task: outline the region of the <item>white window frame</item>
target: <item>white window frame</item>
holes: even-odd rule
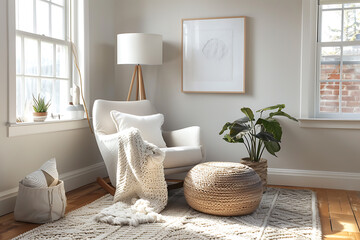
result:
[[[52,121],[40,123],[36,122],[22,123],[16,123],[16,41],[15,0],[7,0],[8,38],[8,108],[8,137],[21,136],[25,135],[61,131],[88,127],[86,119],[80,120],[64,120]],[[73,6],[72,11],[77,14],[73,18],[73,41],[76,46],[78,46],[78,59],[83,79],[87,79],[89,67],[89,59],[88,55],[89,45],[89,3],[85,0],[73,0]],[[89,106],[89,92],[90,86],[89,81],[83,80],[83,88],[86,102]],[[77,80],[77,74],[73,74],[72,82]]]
[[[316,76],[316,95],[315,116],[319,118],[332,118],[360,120],[360,113],[341,113],[342,107],[343,107],[341,103],[342,99],[342,90],[341,92],[343,82],[360,82],[360,80],[343,80],[342,72],[343,64],[343,47],[350,46],[360,46],[360,42],[352,41],[342,41],[343,35],[344,13],[344,8],[335,8],[331,9],[321,10],[319,3],[317,8],[318,14],[318,29],[320,29],[322,16],[323,11],[328,11],[341,10],[342,12],[341,33],[340,37],[341,41],[333,42],[320,42],[321,36],[321,30],[318,31],[317,43]],[[340,80],[321,80],[321,70],[320,72],[321,66],[321,47],[340,47],[341,51],[340,52]],[[339,82],[339,113],[330,113],[320,112],[320,82]],[[345,8],[348,9],[360,9],[360,6],[355,8]]]
[[[299,121],[300,127],[313,128],[324,128],[347,129],[360,129],[360,119],[340,118],[332,118],[320,117],[316,115],[316,106],[318,106],[317,99],[318,94],[317,81],[317,52],[318,10],[318,0],[302,0],[302,15],[301,38],[301,45],[300,86],[300,116]]]
[[[22,87],[21,92],[24,92],[25,84],[25,78],[33,78],[37,79],[37,89],[40,93],[41,81],[43,79],[49,79],[53,80],[53,92],[55,87],[55,80],[68,81],[68,89],[65,97],[69,103],[70,97],[70,89],[73,84],[73,66],[72,62],[73,62],[71,50],[71,45],[68,37],[70,33],[69,10],[69,0],[64,0],[64,6],[59,5],[50,1],[38,0],[45,2],[49,4],[49,35],[52,36],[52,23],[51,25],[52,17],[52,5],[57,6],[64,8],[63,14],[64,22],[63,29],[64,35],[64,39],[60,39],[42,35],[28,32],[16,29],[16,37],[21,37],[21,56],[21,74],[16,74],[16,78],[20,77],[22,82]],[[25,74],[24,63],[24,38],[32,39],[37,41],[38,45],[38,75],[29,75]],[[41,41],[53,44],[53,76],[46,76],[42,75],[41,68]],[[68,46],[67,60],[68,62],[68,77],[56,77],[56,45]],[[33,1],[33,31],[37,33],[37,20],[36,9],[37,0],[27,0],[29,1]],[[19,104],[18,99],[16,99],[17,105]],[[54,114],[60,114],[58,111]],[[56,118],[52,120],[56,120]]]

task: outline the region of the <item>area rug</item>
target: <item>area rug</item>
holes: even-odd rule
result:
[[[321,229],[315,192],[305,190],[297,190],[274,188],[268,188],[262,199],[260,206],[255,212],[248,216],[228,217],[213,216],[198,212],[190,208],[186,203],[182,190],[171,191],[168,205],[161,213],[164,218],[165,222],[142,224],[137,227],[127,226],[116,226],[103,223],[97,223],[93,217],[104,208],[112,205],[112,196],[107,195],[77,210],[71,212],[64,218],[55,222],[42,225],[15,238],[16,239],[137,239],[154,239],[166,240],[171,239],[179,240],[235,239],[247,239],[310,239],[314,240],[321,239]]]

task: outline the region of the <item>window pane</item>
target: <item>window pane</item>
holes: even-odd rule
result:
[[[52,103],[54,106],[54,113],[64,113],[69,101],[69,81],[63,80],[55,80],[55,85],[54,94],[52,97]]]
[[[21,37],[18,37],[17,35],[16,40],[16,74],[20,74],[22,73],[21,66],[21,57],[22,53],[21,55],[22,50]]]
[[[38,95],[38,93],[37,88],[38,90],[37,83],[38,79],[34,78],[25,78],[25,87],[24,100],[31,103],[32,105],[33,101],[33,96],[37,97]]]
[[[343,82],[342,85],[342,99],[341,105],[342,103],[342,110],[340,110],[344,113],[360,113],[360,82]]]
[[[348,46],[343,48],[343,80],[360,80],[360,46]]]
[[[321,42],[325,42],[340,41],[341,39],[341,24],[342,20],[341,18],[342,12],[338,10],[336,11],[323,11],[322,14],[321,35]]]
[[[51,79],[41,79],[41,96],[44,97],[46,102],[51,101],[53,93],[53,80]]]
[[[43,1],[37,0],[36,5],[36,9],[37,27],[37,33],[42,35],[49,36],[49,3],[47,3]]]
[[[336,80],[340,79],[340,51],[341,51],[340,47],[322,47],[321,50],[321,60],[320,64],[321,70],[320,80]]]
[[[63,6],[64,4],[64,0],[52,0],[53,3]]]
[[[344,8],[345,8],[360,7],[360,3],[347,3],[349,4],[344,4]]]
[[[51,6],[52,10],[52,36],[55,38],[61,39],[65,39],[64,30],[65,21],[64,20],[64,12],[63,7],[55,6],[57,5],[53,5]]]
[[[25,105],[24,96],[24,90],[23,81],[21,77],[17,77],[16,80],[16,118],[23,117]]]
[[[339,112],[339,82],[323,82],[321,83],[320,84],[320,112],[325,113],[334,113]]]
[[[324,9],[331,9],[342,8],[342,5],[340,4],[328,4],[324,5],[321,5],[321,8]]]
[[[56,76],[59,77],[63,78],[67,78],[69,73],[68,72],[69,65],[68,60],[68,47],[66,46],[60,45],[56,45]]]
[[[360,19],[360,10],[358,9],[352,9],[350,10],[345,10],[344,13],[344,31],[343,40],[346,41],[359,41],[360,39],[360,25],[359,27]]]
[[[37,75],[39,74],[38,69],[38,58],[39,60],[38,51],[38,41],[33,39],[28,38],[24,38],[24,46],[25,74],[30,75]]]
[[[19,6],[17,8],[18,11],[16,15],[16,24],[19,30],[30,32],[34,33],[33,24],[33,16],[34,18],[33,11],[33,1],[31,0],[19,0],[18,2]]]
[[[53,70],[54,50],[54,46],[52,43],[42,42],[41,43],[41,74],[44,76],[53,76]]]

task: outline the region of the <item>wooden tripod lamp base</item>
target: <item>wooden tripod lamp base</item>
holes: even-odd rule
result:
[[[130,101],[131,96],[133,87],[136,78],[137,85],[136,92],[136,100],[145,100],[146,98],[145,88],[143,79],[142,70],[140,65],[136,65],[133,73],[131,82],[128,94],[127,101]]]

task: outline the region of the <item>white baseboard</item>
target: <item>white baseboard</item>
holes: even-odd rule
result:
[[[100,162],[87,167],[82,168],[62,174],[60,174],[59,178],[64,181],[65,189],[66,191],[70,191],[95,181],[98,176],[103,177],[107,176],[106,168],[104,162]],[[14,210],[16,198],[18,190],[18,187],[11,189],[1,192],[0,193],[0,216],[4,215],[13,211]]]
[[[66,191],[70,191],[90,183],[95,182],[97,177],[103,177],[107,176],[107,171],[104,162],[100,162],[90,166],[72,171],[62,174],[59,175],[60,179],[64,181]]]
[[[360,173],[338,172],[325,171],[303,170],[286,169],[274,168],[268,168],[268,183],[272,185],[295,186],[306,187],[323,188],[336,189],[351,190],[360,191]]]

